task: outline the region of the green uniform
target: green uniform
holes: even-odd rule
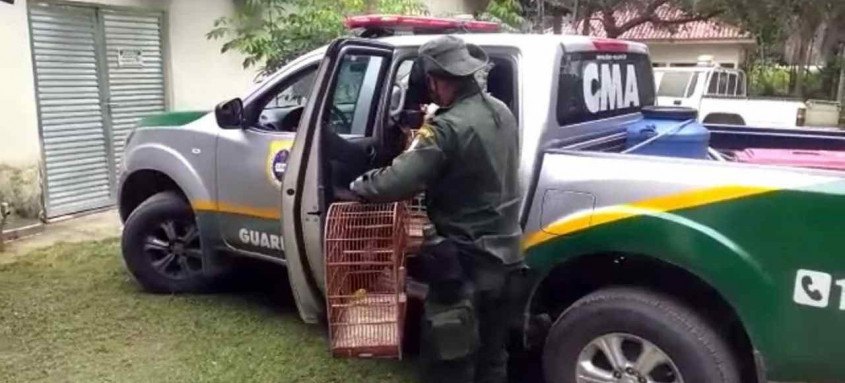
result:
[[[396,158],[390,166],[368,172],[352,183],[352,191],[370,201],[396,201],[408,199],[425,190],[427,212],[439,235],[466,245],[472,245],[485,251],[505,264],[512,264],[522,261],[519,250],[521,233],[518,217],[520,205],[517,174],[518,170],[518,133],[515,119],[503,103],[481,92],[474,85],[465,90],[451,106],[439,108],[432,120],[421,128],[417,138],[410,148]]]
[[[510,270],[521,263],[520,247],[521,228],[518,217],[521,200],[518,183],[518,132],[516,120],[505,104],[485,93],[469,77],[487,64],[486,54],[478,47],[465,45],[452,35],[429,42],[420,49],[421,58],[429,59],[433,70],[441,70],[454,77],[461,77],[464,85],[451,105],[440,107],[433,118],[423,126],[409,149],[395,158],[390,166],[368,172],[352,183],[351,190],[368,201],[395,201],[406,200],[425,191],[427,212],[439,235],[455,243],[458,247],[466,284],[460,289],[459,302],[441,300],[432,292],[426,298],[422,332],[422,357],[426,382],[475,382],[502,383],[506,381],[508,318],[505,308],[509,307],[506,290]]]
[[[439,235],[452,242],[462,266],[464,283],[460,288],[449,288],[458,299],[443,299],[446,295],[429,293],[426,298],[422,332],[422,355],[426,382],[471,382],[502,383],[506,381],[508,317],[506,309],[509,305],[506,290],[510,270],[521,263],[520,247],[521,227],[519,223],[520,194],[518,182],[518,132],[516,120],[505,104],[483,92],[471,76],[488,65],[487,55],[480,47],[466,44],[456,36],[445,36],[426,43],[419,52],[427,74],[449,77],[463,85],[451,105],[441,106],[430,121],[423,126],[409,149],[395,158],[390,166],[368,172],[352,183],[351,190],[368,201],[399,201],[409,199],[421,192],[425,191],[427,212]],[[448,284],[432,281],[439,292]],[[440,253],[433,256],[446,260],[447,255]],[[451,273],[437,269],[435,273],[446,275]]]

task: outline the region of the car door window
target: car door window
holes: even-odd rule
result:
[[[708,95],[714,95],[718,94],[718,72],[712,72],[710,77],[710,81],[708,85],[708,92],[707,90]]]
[[[363,136],[367,134],[367,123],[374,106],[378,91],[377,87],[380,70],[384,62],[384,58],[376,56],[356,55],[345,55],[340,64],[333,95],[329,99],[329,113],[324,114],[328,121],[324,121],[337,133],[343,135],[350,135]]]
[[[683,97],[688,86],[692,75],[690,72],[670,72],[665,74],[664,74],[657,91],[657,95],[664,97]]]
[[[273,92],[262,109],[257,122],[253,126],[259,129],[273,131],[295,131],[301,113],[311,92],[316,75],[317,66],[313,65],[305,68],[292,75],[278,86],[277,90]]]
[[[698,82],[699,74],[698,72],[694,72],[692,77],[688,84],[685,96],[687,98],[691,97],[694,93],[697,87]]]
[[[302,74],[300,78],[276,94],[265,107],[264,110],[269,110],[283,108],[288,108],[304,106],[311,91],[316,74],[316,66],[305,70],[306,73]]]

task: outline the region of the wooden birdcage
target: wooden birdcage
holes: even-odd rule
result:
[[[362,204],[358,203],[335,203],[329,208],[325,233],[325,260],[328,320],[331,349],[334,356],[401,358],[402,330],[406,300],[404,289],[404,256],[407,238],[407,211],[405,203]]]

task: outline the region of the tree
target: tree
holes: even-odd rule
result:
[[[512,29],[521,30],[524,26],[526,20],[524,17],[524,10],[522,4],[517,0],[492,0],[488,5],[486,11],[482,14],[478,16],[478,18],[492,20],[501,22]]]
[[[560,32],[563,17],[575,15],[582,29],[580,33],[589,35],[591,22],[598,22],[606,32],[608,37],[618,37],[630,30],[644,23],[651,23],[658,28],[672,29],[689,22],[710,19],[724,12],[724,4],[733,0],[543,0],[519,0],[523,12],[523,17],[535,24],[535,30],[544,31],[549,20],[556,33]],[[665,17],[655,12],[663,6],[670,6],[683,12]],[[635,17],[622,19],[618,18],[621,13],[637,15]]]
[[[376,12],[396,14],[427,14],[426,8],[417,0],[246,0],[236,11],[233,16],[220,18],[214,22],[214,28],[207,34],[207,38],[226,40],[221,49],[223,53],[232,50],[242,53],[245,57],[243,64],[244,68],[258,67],[259,75],[266,75],[274,72],[286,63],[304,53],[325,44],[346,33],[343,23],[344,18],[349,15]]]
[[[608,38],[616,38],[639,25],[650,23],[656,28],[673,29],[690,22],[710,19],[722,13],[724,8],[719,0],[698,1],[692,0],[579,0],[576,12],[580,21],[599,21]],[[680,12],[659,13],[658,10],[667,6],[679,10]],[[621,14],[634,16],[621,18]],[[589,28],[590,23],[582,24]]]
[[[779,64],[790,64],[789,90],[792,95],[802,97],[812,94],[825,97],[832,97],[835,92],[837,70],[841,64],[837,57],[839,50],[839,44],[845,42],[845,3],[841,0],[736,0],[725,3],[725,13],[723,17],[749,31],[757,39],[757,51],[751,62],[753,65],[768,66]],[[815,62],[817,56],[826,67],[822,74],[823,79],[815,81],[822,89],[808,89],[807,80],[810,76],[807,67]],[[785,48],[791,37],[795,45],[792,52],[787,52]]]

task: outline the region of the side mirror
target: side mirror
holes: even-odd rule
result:
[[[242,100],[239,98],[234,98],[234,99],[220,103],[215,108],[215,115],[217,123],[222,129],[239,129],[243,128],[244,122],[244,109]]]

